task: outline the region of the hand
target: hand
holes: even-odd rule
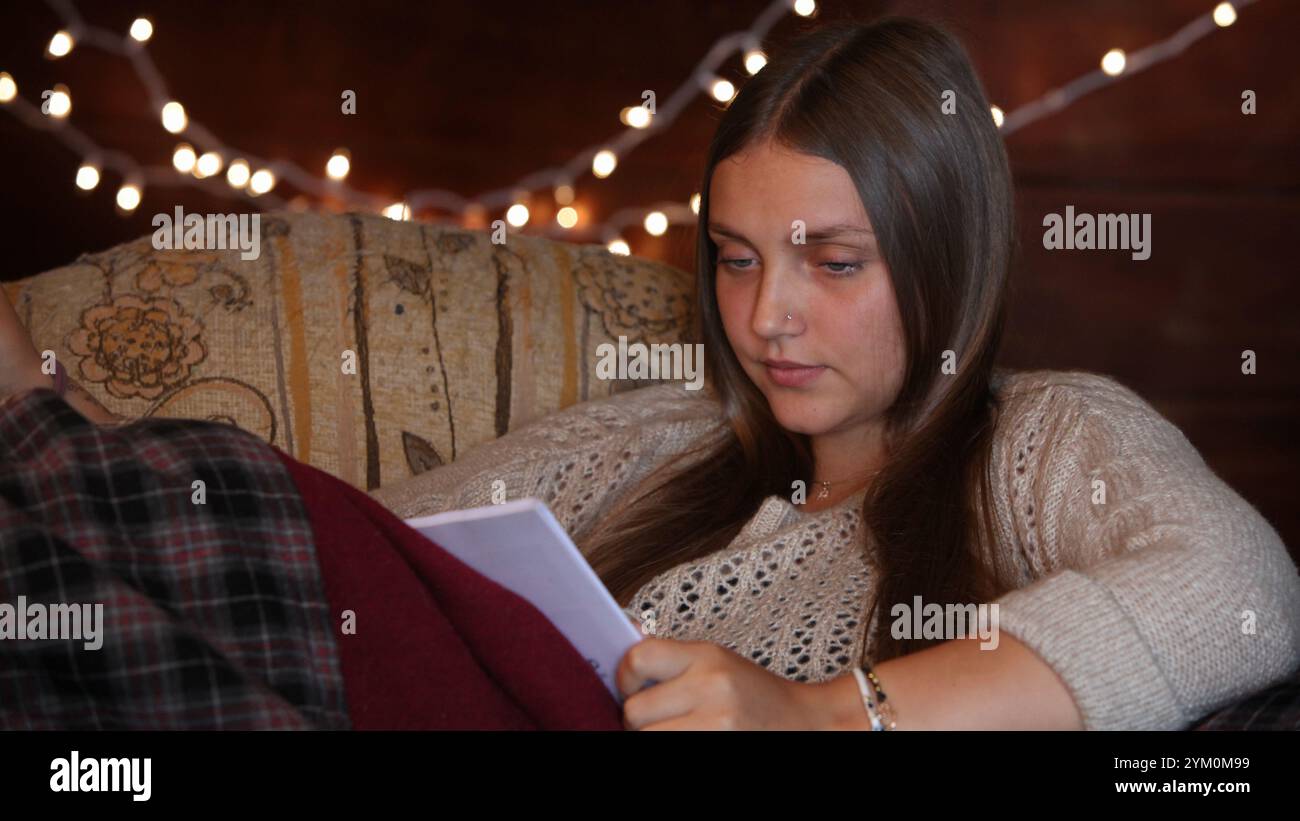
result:
[[[668,730],[677,729],[817,729],[828,725],[830,717],[821,686],[787,680],[725,648],[709,642],[684,641],[647,637],[632,647],[623,657],[616,672],[616,682],[621,692],[628,696],[622,707],[626,729]],[[659,683],[645,686],[652,679]]]

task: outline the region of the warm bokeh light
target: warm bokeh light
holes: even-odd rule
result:
[[[812,15],[816,10],[817,6],[814,0],[795,0],[793,7],[795,13],[805,17]]]
[[[660,236],[664,234],[668,228],[669,222],[667,217],[662,211],[652,211],[646,215],[643,225],[646,231],[653,236]]]
[[[612,239],[607,245],[607,248],[611,253],[621,255],[630,255],[630,249],[626,241],[620,238]]]
[[[573,187],[566,184],[562,184],[555,187],[553,192],[556,203],[561,206],[570,204],[574,201],[575,193]]]
[[[199,178],[206,178],[220,174],[223,167],[223,160],[221,156],[215,152],[205,152],[196,160],[194,171],[195,176]]]
[[[1003,110],[994,104],[991,108],[992,117],[996,127],[1001,128],[1004,122],[1005,116]]]
[[[151,37],[153,33],[153,26],[150,20],[144,17],[139,17],[134,20],[131,25],[129,31],[130,37],[138,42],[143,43],[148,41]]]
[[[66,118],[70,113],[72,105],[70,96],[70,92],[66,86],[62,85],[56,85],[48,99],[48,115],[59,119]]]
[[[326,164],[326,173],[329,178],[336,181],[340,181],[346,178],[350,171],[350,153],[345,149],[340,148],[335,151]]]
[[[241,159],[237,159],[231,162],[227,170],[226,178],[229,184],[235,188],[240,189],[249,183],[250,177],[250,168],[246,161]]]
[[[14,99],[17,93],[17,86],[15,81],[11,75],[7,72],[0,72],[0,104],[8,103]]]
[[[610,150],[604,149],[597,152],[593,158],[592,165],[593,174],[599,178],[606,178],[613,172],[617,165],[617,156]]]
[[[53,35],[47,46],[46,53],[49,57],[58,58],[68,55],[76,43],[69,32],[65,30],[60,30]]]
[[[1103,56],[1101,63],[1102,70],[1109,76],[1116,76],[1120,74],[1124,71],[1126,64],[1126,56],[1124,51],[1120,49],[1112,49]]]
[[[698,215],[700,211],[701,201],[701,195],[698,193],[694,193],[691,197],[689,202],[692,212]]]
[[[1221,2],[1213,9],[1213,18],[1215,23],[1221,27],[1226,27],[1232,25],[1237,19],[1235,8],[1231,2]]]
[[[197,156],[193,148],[188,144],[182,143],[175,148],[172,159],[173,165],[178,172],[185,173],[190,173],[194,170],[197,159]]]
[[[529,210],[525,204],[517,203],[509,207],[506,213],[506,220],[510,225],[518,228],[524,226],[528,222],[530,215]]]
[[[398,201],[382,209],[383,216],[396,221],[409,221],[411,218],[411,210],[407,203]]]
[[[620,118],[623,123],[633,128],[642,129],[647,127],[651,121],[651,115],[649,109],[644,106],[625,107],[620,113]]]
[[[76,184],[79,189],[86,191],[93,190],[98,184],[100,180],[100,173],[97,167],[91,164],[87,163],[80,166],[76,176]]]
[[[744,57],[744,65],[747,72],[751,75],[757,74],[766,64],[767,58],[765,54],[760,50],[755,49],[747,52]]]
[[[575,227],[578,222],[578,213],[576,209],[571,206],[566,206],[559,209],[556,214],[556,221],[562,228],[569,229]]]
[[[724,103],[728,102],[735,96],[736,90],[734,84],[725,79],[717,79],[712,84],[710,90],[711,95],[718,101]]]
[[[116,196],[116,202],[118,207],[124,211],[129,212],[134,211],[139,205],[141,201],[141,192],[139,187],[134,184],[124,184],[119,189]]]
[[[259,169],[249,178],[249,191],[255,195],[259,195],[267,193],[273,189],[276,183],[274,175],[268,169]]]
[[[163,127],[169,132],[175,134],[184,131],[188,124],[188,120],[184,107],[178,102],[172,101],[167,103],[162,107],[161,116]]]

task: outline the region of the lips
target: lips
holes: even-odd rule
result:
[[[770,380],[776,384],[785,387],[801,387],[810,383],[818,377],[826,370],[825,366],[818,366],[784,360],[762,360]]]

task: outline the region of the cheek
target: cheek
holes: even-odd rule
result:
[[[836,317],[833,325],[828,328],[837,340],[842,340],[841,354],[852,369],[855,380],[870,385],[883,386],[892,393],[901,382],[905,364],[905,348],[901,320],[887,274],[872,281],[871,286],[853,298],[840,303],[836,312],[827,311],[825,315]]]

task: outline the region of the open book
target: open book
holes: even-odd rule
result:
[[[407,524],[486,577],[534,604],[588,661],[617,701],[623,702],[613,676],[625,652],[644,637],[623,611],[545,504],[538,499],[528,498],[497,505],[454,511],[406,520]]]

